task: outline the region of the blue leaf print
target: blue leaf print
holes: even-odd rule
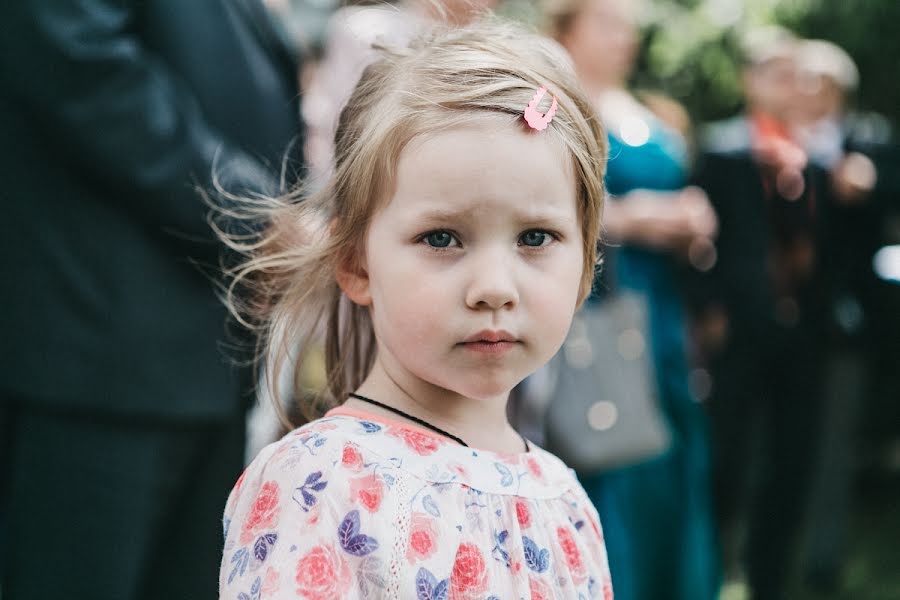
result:
[[[347,545],[344,546],[344,550],[355,556],[364,556],[374,551],[378,548],[378,543],[376,539],[366,535],[360,534],[350,539]]]
[[[434,600],[447,600],[449,588],[449,578],[440,581],[435,588],[433,596]]]
[[[295,489],[292,499],[300,505],[304,512],[308,512],[310,507],[316,504],[317,498],[311,491],[316,492],[320,492],[327,487],[327,482],[321,479],[322,475],[322,471],[317,471],[310,474],[306,479],[304,484],[300,487]],[[298,491],[302,500],[302,505],[297,496]]]
[[[228,583],[230,584],[237,575],[243,575],[249,561],[249,553],[245,547],[240,547],[235,553],[230,561],[234,566],[229,576]]]
[[[583,520],[579,520],[574,523],[574,526],[576,530],[580,530],[584,525],[584,521]]]
[[[417,600],[434,600],[434,589],[437,584],[436,578],[430,571],[423,567],[417,572],[416,579],[416,584]]]
[[[250,598],[245,592],[241,592],[238,596],[238,600],[250,600]]]
[[[539,572],[543,572],[547,570],[549,566],[549,562],[550,554],[548,549],[542,549],[539,556]]]
[[[504,465],[500,463],[495,462],[495,467],[501,475],[501,485],[505,487],[512,485],[514,480],[512,474],[508,468]]]
[[[346,548],[352,538],[358,534],[360,525],[359,513],[356,509],[348,513],[339,527],[338,532],[339,541],[342,547]]]
[[[423,506],[426,511],[430,514],[435,517],[440,517],[440,512],[438,507],[433,499],[430,495],[426,495],[423,499]]]
[[[359,533],[360,524],[359,513],[357,510],[353,510],[345,517],[338,530],[338,536],[340,544],[345,551],[356,556],[364,556],[374,551],[378,548],[378,543],[375,538]]]
[[[270,534],[265,534],[259,537],[254,544],[254,557],[260,562],[265,561],[268,553],[269,547],[273,546],[277,538],[277,533],[268,533]]]
[[[261,587],[261,577],[257,576],[254,581],[250,591],[251,596],[251,600],[258,600],[260,595]]]
[[[392,475],[386,474],[382,474],[382,478],[389,487],[393,485],[395,483],[395,479]]]
[[[371,422],[365,421],[361,421],[360,424],[364,429],[366,433],[373,433],[377,432],[381,430],[381,426]]]
[[[532,570],[538,573],[542,573],[547,570],[549,563],[549,549],[540,549],[535,542],[525,535],[523,537],[524,554],[527,566]]]
[[[449,579],[444,579],[438,582],[435,576],[427,569],[422,566],[417,573],[416,578],[417,600],[447,600],[449,585]]]
[[[323,437],[319,437],[315,442],[314,446],[318,447],[326,443],[326,439]]]
[[[231,523],[231,519],[224,517],[223,520],[223,539],[227,539],[227,537],[229,529]]]
[[[495,535],[497,542],[492,551],[492,555],[496,561],[502,562],[508,569],[511,565],[509,553],[502,547],[508,537],[508,530],[505,530],[500,533]]]

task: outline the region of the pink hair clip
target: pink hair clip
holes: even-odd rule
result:
[[[524,117],[529,126],[534,129],[540,131],[545,130],[552,120],[558,108],[557,98],[553,95],[551,105],[546,113],[542,113],[537,110],[538,104],[547,91],[545,87],[539,87],[534,96],[525,109],[524,113]]]

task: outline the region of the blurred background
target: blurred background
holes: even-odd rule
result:
[[[467,9],[490,5],[500,14],[543,29],[551,6],[565,28],[581,17],[593,19],[576,44],[573,31],[556,31],[586,83],[597,83],[598,108],[612,87],[639,118],[601,113],[618,145],[612,159],[648,148],[657,132],[667,137],[676,180],[656,186],[670,195],[624,201],[653,168],[638,166],[634,184],[612,191],[625,206],[673,199],[657,226],[621,243],[667,256],[665,295],[683,298],[667,327],[684,331],[686,396],[705,422],[684,435],[697,441],[699,480],[697,496],[708,498],[716,539],[708,570],[723,600],[794,598],[900,599],[900,302],[900,42],[899,0],[582,0],[445,0],[447,19],[462,22]],[[242,62],[198,56],[192,48],[217,39],[215,28],[196,34],[193,27],[210,19],[180,22],[168,12],[145,28],[151,33],[177,25],[205,86],[218,78],[229,93],[208,92],[208,109],[235,103],[220,119],[223,131],[236,124],[250,137],[260,134],[246,114],[253,108],[262,121],[282,109],[286,126],[271,119],[272,138],[295,136],[294,83],[299,80],[305,156],[291,166],[309,173],[314,186],[329,174],[334,121],[377,42],[401,43],[437,19],[414,2],[360,4],[338,0],[263,0],[278,28],[274,33],[247,26],[245,37],[270,52],[273,38],[288,44],[298,60],[273,60],[289,76],[277,95],[260,83],[271,105],[233,93],[226,74],[206,67]],[[210,322],[202,347],[220,367],[214,343],[224,316],[205,279],[197,278],[195,310]],[[224,506],[224,490],[237,478],[242,431],[220,438],[231,461],[207,488],[209,506]],[[280,426],[264,396],[251,415],[247,459],[280,434]],[[21,559],[25,543],[8,532],[29,527],[0,501],[0,553]],[[141,412],[128,421],[104,417],[108,433],[122,436],[123,447],[134,443],[130,428],[156,425]],[[753,569],[783,554],[783,579],[771,593],[763,590]],[[185,405],[226,395],[220,391],[188,393],[201,378],[196,367],[184,367]],[[172,378],[161,357],[182,356],[166,343],[149,360],[153,383]],[[311,394],[322,385],[322,358],[315,353],[300,375]],[[247,399],[235,393],[227,424],[242,430]],[[525,433],[539,442],[544,416],[539,412],[518,422]],[[204,486],[202,474],[213,469],[185,461],[183,480]],[[0,483],[2,493],[36,476],[20,466],[18,475]],[[604,83],[601,50],[623,61]],[[708,598],[706,594],[631,596],[622,585],[616,598]],[[187,166],[165,183],[188,194]],[[79,142],[90,145],[103,129],[91,120]],[[32,118],[39,123],[47,96],[39,86]],[[5,379],[47,380],[44,371],[12,373]],[[243,53],[233,37],[221,36],[216,47]],[[278,165],[283,139],[272,141],[273,152],[264,166]],[[59,73],[80,77],[64,52]],[[128,475],[141,470],[123,453],[121,473]],[[190,222],[207,230],[199,200]],[[113,537],[124,526],[95,515]],[[12,419],[0,409],[0,432],[13,431]],[[67,156],[60,163],[80,175],[86,168]],[[177,509],[150,507],[167,524]],[[184,443],[198,443],[194,431],[177,426]],[[19,281],[23,267],[11,259],[9,281]],[[167,437],[158,442],[174,454],[188,456]],[[28,334],[38,355],[52,345]],[[104,178],[117,171],[115,165],[96,161]],[[261,72],[257,62],[244,64],[248,80]],[[166,265],[187,253],[180,247],[165,255]],[[10,30],[2,34],[28,48],[28,40]],[[164,315],[188,315],[184,300]],[[215,384],[225,379],[211,370],[203,383]],[[135,548],[124,562],[146,562]],[[210,545],[208,563],[216,564],[221,553]],[[610,230],[628,214],[608,215]],[[259,139],[242,150],[261,155]],[[155,79],[147,85],[151,97],[162,87]],[[47,513],[68,517],[48,500]],[[169,559],[187,566],[196,555]],[[107,100],[126,96],[114,85]],[[140,114],[117,124],[149,121]],[[207,457],[211,465],[223,465],[222,455]],[[65,456],[70,450],[60,441],[56,454]],[[109,261],[104,249],[92,266]],[[111,157],[125,144],[113,139]],[[142,380],[125,377],[124,390]],[[164,395],[148,393],[148,407]],[[69,290],[57,299],[79,301]],[[154,296],[139,292],[136,306]],[[30,70],[15,81],[35,81]],[[590,35],[605,38],[592,50]],[[167,147],[159,147],[159,157],[174,155]],[[97,346],[114,347],[101,334]],[[260,6],[249,0],[224,5]],[[4,188],[18,175],[10,168]],[[148,141],[133,137],[129,149]],[[167,186],[155,198],[172,196]],[[151,42],[143,49],[156,60]]]
[[[900,598],[900,409],[900,215],[899,156],[895,126],[900,122],[900,87],[898,73],[900,5],[896,0],[651,0],[630,3],[639,34],[628,85],[658,115],[683,133],[688,143],[693,182],[706,185],[717,154],[730,152],[722,124],[757,110],[747,101],[747,74],[760,64],[767,68],[786,36],[797,42],[813,39],[832,42],[839,52],[814,47],[794,64],[791,135],[808,162],[804,199],[813,195],[818,176],[818,206],[833,206],[811,220],[818,271],[817,299],[805,304],[806,328],[817,333],[798,345],[769,349],[765,339],[750,340],[748,354],[770,354],[790,371],[793,359],[812,369],[819,386],[806,392],[815,399],[799,408],[815,432],[797,432],[797,445],[810,444],[808,499],[799,514],[785,598]],[[741,552],[752,523],[745,507],[767,474],[753,457],[764,451],[758,438],[774,435],[751,425],[759,415],[729,414],[728,401],[715,401],[721,378],[741,377],[719,358],[727,356],[728,302],[716,306],[716,286],[728,285],[717,276],[716,255],[691,258],[679,279],[688,309],[690,380],[694,400],[709,408],[713,460],[713,485],[722,556],[722,597],[731,600],[752,597]],[[323,77],[316,61],[332,53],[333,13],[349,4],[330,0],[266,0],[308,60],[303,76],[305,113],[311,131],[308,157],[316,170],[315,121],[322,102],[333,120],[341,92],[319,95]],[[504,0],[494,8],[498,13],[543,28],[546,4],[530,0]],[[752,237],[752,223],[728,223],[728,197],[706,189],[723,225],[722,253],[734,238]],[[749,449],[743,458],[721,457],[716,445],[743,417]],[[403,38],[394,24],[374,20],[355,29],[364,40]],[[835,114],[819,111],[833,83],[840,98]],[[838,141],[826,142],[821,123],[830,119],[841,131]],[[776,318],[789,331],[793,326],[790,314]],[[769,427],[797,427],[775,417]],[[809,354],[815,345],[815,357],[805,361],[792,353]],[[792,300],[773,309],[797,310]],[[739,478],[722,470],[750,470]],[[768,223],[777,230],[779,216]],[[740,347],[733,360],[743,360]]]

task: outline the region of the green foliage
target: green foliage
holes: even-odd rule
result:
[[[695,121],[700,122],[724,117],[737,112],[741,106],[739,40],[748,29],[761,25],[778,24],[788,27],[802,36],[828,39],[844,47],[858,63],[862,82],[857,101],[859,109],[880,111],[896,123],[900,118],[900,86],[897,82],[900,64],[900,37],[896,29],[900,19],[900,0],[648,0],[644,16],[643,50],[634,77],[635,86],[662,90],[685,104]]]

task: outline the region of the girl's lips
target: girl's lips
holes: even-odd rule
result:
[[[478,340],[480,341],[466,342],[462,344],[468,350],[479,353],[496,355],[504,353],[512,349],[518,342],[503,340],[497,341],[493,341]]]

